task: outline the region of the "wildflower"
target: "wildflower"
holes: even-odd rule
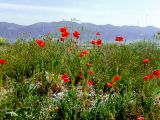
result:
[[[114,77],[112,81],[113,84],[115,82],[121,80],[120,76],[118,75],[114,76]]]
[[[111,83],[107,83],[106,86],[110,88],[114,85]]]
[[[147,81],[149,80],[149,77],[148,76],[144,76],[144,80]]]
[[[99,38],[96,42],[97,45],[101,45],[102,44],[102,40],[100,39]]]
[[[70,34],[68,31],[64,31],[66,32],[62,32],[61,35],[63,37],[64,37],[68,38]]]
[[[115,41],[121,42],[124,41],[124,37],[120,36],[117,36],[115,39]]]
[[[142,116],[140,116],[136,118],[138,119],[136,120],[144,120],[146,119]]]
[[[87,66],[91,66],[93,65],[89,62],[87,62],[86,64]]]
[[[6,64],[7,62],[8,61],[4,59],[0,59],[0,64]]]
[[[160,78],[160,70],[155,70],[151,73],[157,78]]]
[[[59,28],[60,33],[61,31],[61,36],[64,37],[68,38],[70,34],[67,30],[67,28],[65,27],[61,27],[63,28]]]
[[[86,72],[91,75],[95,74],[94,73],[94,72],[89,71],[88,69]]]
[[[72,80],[70,80],[68,75],[66,73],[62,75],[61,78],[64,82],[70,82]]]
[[[146,75],[150,78],[148,79],[152,79],[153,77],[153,75],[151,74]]]
[[[39,47],[44,47],[45,46],[45,42],[43,40],[39,39],[37,39],[36,42]]]
[[[83,79],[83,74],[80,74],[78,77],[81,79]]]
[[[88,74],[93,75],[94,73],[95,72],[88,71]]]
[[[94,45],[96,44],[96,40],[92,40],[90,43]]]
[[[76,39],[78,39],[80,34],[78,31],[75,31],[73,34]]]
[[[83,57],[85,55],[82,53],[80,53],[80,57]]]
[[[97,47],[101,47],[102,41],[101,39],[96,39],[98,40],[92,40],[90,43],[94,45],[97,45]]]
[[[94,84],[94,82],[90,80],[86,83],[90,86]]]
[[[155,70],[151,73],[153,73],[153,75],[157,75],[159,71],[160,70]]]
[[[67,30],[67,28],[66,27],[63,27],[59,28],[59,31],[62,32],[66,32]]]
[[[145,63],[147,63],[151,61],[147,58],[146,58],[142,61]]]
[[[80,53],[80,57],[82,57],[87,54],[90,54],[90,52],[86,50],[84,50]]]
[[[149,75],[145,75],[144,78],[145,81],[149,81],[148,80],[153,78],[153,75],[151,74],[147,74]]]
[[[114,76],[114,80],[119,81],[121,79],[119,75],[115,75],[117,76]]]
[[[58,40],[63,41],[66,39],[62,37]]]
[[[96,35],[99,36],[100,36],[100,32],[96,32]]]
[[[90,52],[86,50],[83,50],[82,53],[85,54],[89,54]]]

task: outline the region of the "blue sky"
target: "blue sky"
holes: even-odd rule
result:
[[[0,22],[4,21],[26,25],[32,24],[38,22],[49,22],[65,20],[71,20],[71,18],[75,18],[79,20],[79,22],[89,22],[97,24],[107,24],[120,25],[118,26],[125,25],[133,25],[146,26],[150,25],[158,27],[160,27],[160,0],[0,0]]]

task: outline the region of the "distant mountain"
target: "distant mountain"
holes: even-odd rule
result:
[[[81,37],[79,38],[83,41],[88,41],[96,38],[95,34],[97,31],[101,33],[101,37],[104,41],[108,41],[112,42],[114,40],[115,36],[123,36],[126,38],[127,42],[129,42],[141,39],[152,39],[157,32],[160,31],[160,28],[158,28],[151,26],[144,27],[134,26],[116,26],[108,24],[106,25],[97,25],[90,23],[81,23],[81,24],[74,22],[64,21],[60,21],[62,22],[56,22],[48,23],[42,22],[34,24],[27,26],[15,24],[14,23],[0,22],[0,37],[4,37],[7,38],[12,41],[15,41],[17,37],[22,36],[22,34],[29,37],[29,36],[32,37],[37,38],[43,35],[45,35],[51,32],[52,32],[57,35],[59,34],[58,29],[59,28],[65,26],[66,26],[69,28],[70,32],[73,32],[73,30],[79,30],[81,33]]]

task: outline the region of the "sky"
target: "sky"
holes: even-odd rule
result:
[[[76,18],[78,22],[88,22],[100,25],[110,24],[118,26],[127,25],[148,26],[152,26],[159,27],[160,29],[160,0],[0,0],[0,22],[6,22],[15,23],[23,25],[28,25],[39,22],[56,22],[64,20],[70,21],[72,18]]]

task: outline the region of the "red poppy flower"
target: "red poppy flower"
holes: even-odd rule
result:
[[[115,39],[115,41],[121,42],[124,41],[124,37],[120,36],[117,36]]]
[[[72,80],[70,80],[68,75],[65,73],[65,74],[61,76],[61,79],[65,82],[70,82]]]
[[[96,35],[99,36],[100,36],[100,32],[96,32]]]
[[[147,63],[151,61],[147,58],[146,58],[142,61],[145,63]]]
[[[94,82],[90,80],[86,83],[90,86],[94,84]]]
[[[43,40],[39,39],[37,39],[36,42],[39,47],[44,47],[45,46],[45,42]]]
[[[157,78],[160,78],[160,70],[155,70],[151,73]]]
[[[96,42],[97,45],[101,45],[102,44],[102,40],[100,39],[99,38]]]
[[[88,74],[93,75],[94,73],[95,72],[88,71]]]
[[[59,28],[59,31],[62,32],[66,32],[67,30],[67,28],[66,27],[63,27]]]
[[[114,76],[114,77],[112,81],[113,84],[115,82],[121,80],[120,76],[118,75]]]
[[[150,78],[148,79],[152,79],[153,77],[153,75],[151,74],[146,75]]]
[[[90,43],[94,45],[96,44],[96,40],[92,40]]]
[[[155,70],[151,73],[153,73],[153,75],[157,75],[157,74],[159,70]]]
[[[119,81],[121,79],[119,75],[115,75],[117,76],[114,76],[114,80]]]
[[[90,54],[90,52],[86,50],[83,50],[82,53],[85,54]]]
[[[87,62],[86,65],[91,67],[93,65],[89,62]]]
[[[147,81],[151,78],[147,75],[145,75],[144,78],[145,81]]]
[[[110,88],[114,85],[111,83],[107,83],[106,86]]]
[[[91,75],[92,75],[94,74],[95,73],[88,70],[86,70],[87,73]]]
[[[83,57],[85,55],[82,53],[80,53],[80,57]]]
[[[70,34],[68,31],[64,31],[66,32],[62,32],[61,35],[63,37],[64,37],[68,38]]]
[[[83,74],[80,74],[79,77],[81,79],[83,79]]]
[[[63,41],[66,39],[62,37],[58,40]]]
[[[80,52],[80,57],[82,57],[87,54],[90,54],[90,52],[86,50],[82,50],[81,54]]]
[[[8,61],[4,59],[0,59],[0,64],[6,64],[7,62]]]
[[[76,39],[78,39],[80,35],[81,34],[77,31],[73,31],[75,32],[73,34]]]
[[[145,120],[145,118],[141,116],[137,117],[137,120]]]

